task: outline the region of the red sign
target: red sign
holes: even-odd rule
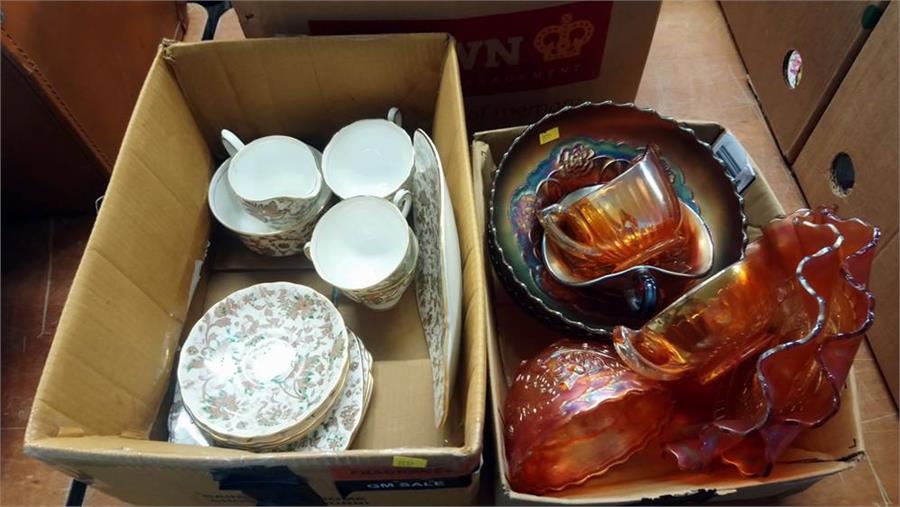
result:
[[[600,72],[613,2],[580,2],[540,9],[470,18],[441,20],[309,20],[310,32],[314,35],[333,35],[423,32],[448,32],[456,38],[464,94],[469,95],[482,95],[538,89],[594,79]]]

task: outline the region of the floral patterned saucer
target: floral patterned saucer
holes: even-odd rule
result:
[[[337,401],[330,409],[324,421],[299,441],[279,450],[286,451],[336,451],[348,449],[364,419],[370,401],[374,383],[372,375],[372,357],[360,338],[348,329],[352,338],[350,349],[348,378]],[[188,445],[210,446],[212,439],[208,438],[194,422],[184,408],[180,392],[176,388],[168,420],[169,442]]]
[[[220,445],[258,450],[284,445],[300,438],[323,419],[343,388],[349,364],[350,339],[341,315],[326,297],[305,286],[282,282],[255,285],[235,292],[211,307],[194,326],[183,345],[177,371],[179,388],[186,411],[200,428]]]
[[[360,339],[350,331],[353,338],[350,351],[350,363],[347,380],[343,392],[332,408],[323,423],[318,426],[296,443],[293,449],[299,451],[310,450],[336,451],[348,449],[364,417],[367,406],[367,390],[371,388],[370,377],[370,363],[367,364],[366,351]]]
[[[423,326],[433,372],[435,424],[439,427],[445,423],[459,354],[461,325],[461,265],[458,234],[448,190],[437,150],[432,141],[425,132],[420,129],[414,133],[415,169],[412,188],[414,229],[420,245],[420,264],[416,279],[416,291],[419,313]]]

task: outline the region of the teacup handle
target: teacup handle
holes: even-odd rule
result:
[[[540,222],[550,240],[569,252],[577,253],[583,255],[592,256],[597,254],[596,250],[590,245],[577,241],[571,237],[558,225],[561,215],[565,214],[564,208],[558,204],[554,204],[539,211],[538,216]],[[573,220],[573,226],[581,228],[588,227],[579,220]],[[590,232],[586,230],[585,234],[590,236]]]
[[[401,213],[404,217],[408,216],[412,203],[412,195],[408,190],[404,189],[398,189],[391,200],[394,205],[399,209]]]
[[[311,261],[313,261],[312,255],[311,252],[311,241],[310,243],[309,241],[304,244],[303,248],[303,252],[306,257]]]
[[[395,124],[400,127],[402,127],[402,114],[398,107],[391,107],[387,114],[387,120]]]
[[[657,282],[647,270],[641,269],[636,272],[635,281],[636,287],[628,291],[626,295],[627,302],[630,309],[638,319],[646,320],[655,313],[658,301],[658,289]]]
[[[234,157],[246,145],[234,133],[226,129],[221,129],[221,140],[226,151],[230,157]]]

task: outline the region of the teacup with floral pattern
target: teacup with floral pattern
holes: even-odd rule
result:
[[[296,139],[286,136],[276,135],[259,138],[245,145],[235,134],[227,130],[221,130],[222,141],[232,158],[231,165],[227,175],[228,183],[246,211],[258,219],[275,228],[282,229],[295,229],[301,225],[310,223],[321,210],[319,203],[331,196],[331,190],[324,184],[320,168],[322,155],[315,149]]]

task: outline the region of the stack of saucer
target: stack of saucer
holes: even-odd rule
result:
[[[170,418],[170,440],[177,443],[224,446],[259,451],[320,449],[337,450],[348,448],[366,412],[373,385],[371,356],[358,337],[346,329],[342,317],[326,297],[305,286],[282,282],[255,285],[235,292],[210,308],[195,325],[184,344],[178,366],[178,392]]]

